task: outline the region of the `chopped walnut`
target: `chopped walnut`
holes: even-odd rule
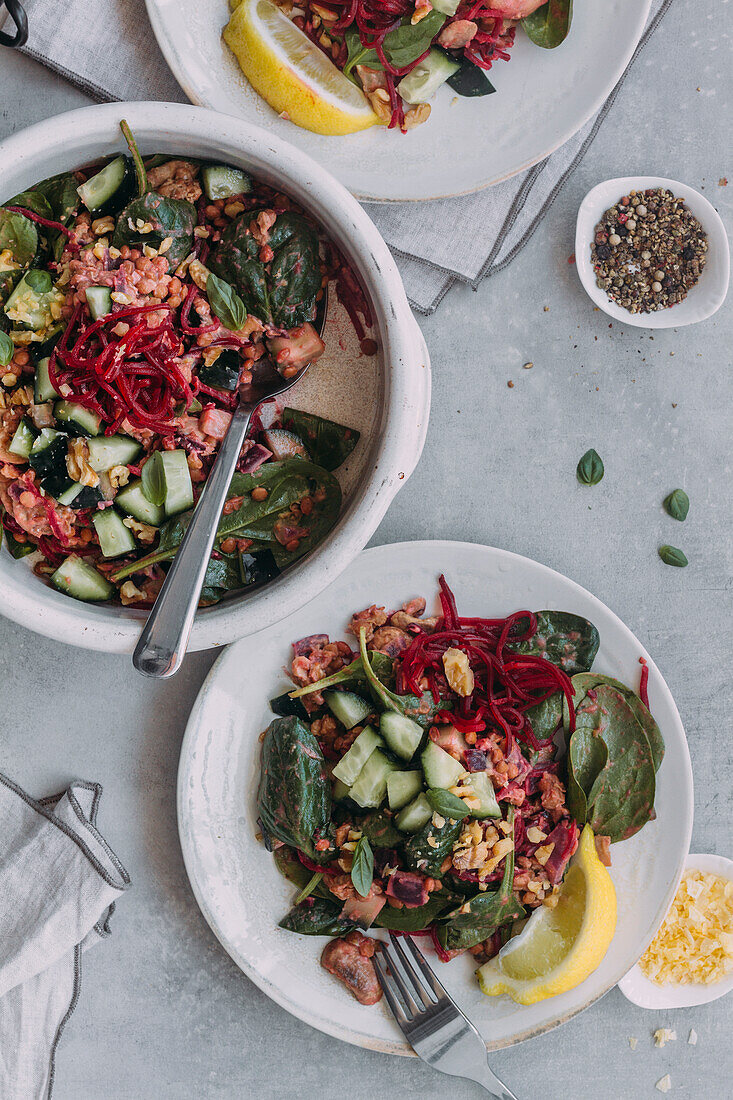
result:
[[[133,581],[129,580],[124,582],[120,589],[120,598],[123,605],[127,605],[143,601],[146,599],[145,593],[136,587]]]
[[[151,544],[155,539],[157,535],[157,529],[153,526],[138,520],[133,517],[129,516],[123,520],[123,524],[128,527],[140,542],[144,544]]]
[[[471,695],[474,689],[474,675],[469,663],[468,656],[462,651],[456,648],[449,648],[444,652],[442,660],[446,677],[450,686],[458,695],[463,697]]]
[[[409,130],[425,122],[431,114],[431,106],[428,104],[420,104],[409,109],[406,113],[404,119],[404,129]]]
[[[99,483],[99,477],[89,464],[89,451],[86,441],[80,438],[70,441],[66,461],[67,469],[71,479],[85,486],[96,487]]]
[[[129,481],[129,470],[127,466],[123,465],[118,465],[111,468],[108,473],[112,487],[118,488],[127,485]]]

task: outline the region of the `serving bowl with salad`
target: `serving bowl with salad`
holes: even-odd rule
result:
[[[121,109],[95,108],[63,118],[54,131],[74,135],[80,148],[39,156],[47,123],[8,140],[6,161],[18,169],[4,178],[9,192],[0,211],[2,399],[2,463],[0,483],[5,541],[0,562],[10,581],[6,612],[28,622],[28,599],[34,624],[72,641],[129,649],[137,635],[139,616],[153,601],[228,424],[236,388],[267,355],[286,378],[309,359],[315,363],[292,406],[266,404],[240,456],[205,585],[198,645],[218,644],[269,619],[262,602],[278,587],[277,610],[283,615],[332,577],[369,535],[419,456],[427,418],[430,368],[393,263],[369,221],[326,175],[274,143],[261,154],[262,142],[248,127],[175,105],[133,105],[120,133]],[[33,153],[49,174],[33,170]]]

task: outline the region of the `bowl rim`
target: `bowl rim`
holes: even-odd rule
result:
[[[176,103],[130,102],[88,106],[47,119],[0,141],[0,155],[18,184],[24,177],[26,186],[45,175],[80,162],[91,144],[109,151],[124,144],[118,122],[125,117],[146,145],[157,139],[162,146],[190,144],[210,147],[211,153],[247,164],[253,171],[277,181],[309,209],[355,266],[371,300],[384,365],[383,408],[364,473],[332,533],[309,555],[271,585],[197,614],[189,648],[193,651],[220,646],[287,616],[331,583],[369,541],[395,495],[413,472],[425,442],[430,404],[431,378],[427,347],[409,307],[397,266],[380,234],[360,205],[338,181],[300,150],[246,122],[199,107]],[[3,615],[48,637],[90,649],[119,653],[132,652],[146,614],[74,601],[57,593],[3,554],[0,570],[4,593]]]
[[[594,304],[615,320],[633,327],[652,329],[678,328],[705,320],[714,315],[725,301],[728,289],[730,274],[729,242],[723,221],[712,203],[696,189],[680,181],[651,175],[641,175],[611,178],[600,182],[588,191],[579,205],[576,221],[575,246],[576,269],[582,286]],[[688,292],[687,298],[676,306],[648,314],[633,314],[610,300],[604,291],[597,286],[590,258],[590,247],[595,224],[606,209],[630,190],[641,190],[655,187],[665,187],[684,200],[704,225],[709,245],[715,249],[722,264],[719,283],[707,306],[696,312],[690,306],[700,282]]]

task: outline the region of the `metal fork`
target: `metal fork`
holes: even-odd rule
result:
[[[474,1080],[497,1100],[517,1100],[513,1093],[498,1079],[489,1067],[485,1045],[477,1030],[455,1003],[435,975],[420,951],[409,937],[397,937],[390,932],[391,949],[381,941],[373,958],[378,978],[393,1014],[405,1037],[421,1059],[442,1073]]]

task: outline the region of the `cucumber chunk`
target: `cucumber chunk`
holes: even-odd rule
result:
[[[380,718],[380,731],[389,748],[398,756],[407,761],[411,760],[423,737],[423,728],[412,720],[401,714],[391,711],[385,711]]]
[[[372,753],[383,744],[382,740],[372,728],[367,726],[357,737],[351,746],[333,769],[332,774],[334,778],[350,786],[356,781]]]
[[[77,192],[88,210],[93,213],[98,214],[121,209],[131,195],[132,187],[135,175],[130,158],[120,155],[108,163],[98,172],[77,188]]]
[[[448,55],[441,50],[433,48],[400,82],[397,87],[398,92],[407,103],[414,104],[420,104],[428,102],[433,96],[439,87],[460,70],[460,63],[451,59]]]
[[[464,785],[473,791],[473,797],[467,798],[469,802],[478,801],[479,805],[470,809],[471,816],[475,818],[500,817],[501,813],[496,797],[493,785],[488,774],[484,772],[472,773],[465,778]]]
[[[108,314],[112,311],[112,305],[111,292],[110,288],[103,286],[92,286],[87,288],[86,293],[86,300],[93,320],[98,320],[99,318]]]
[[[89,464],[95,472],[105,472],[118,465],[127,465],[135,461],[142,451],[142,445],[136,440],[128,436],[120,435],[113,435],[109,436],[98,436],[89,440],[88,446],[89,456]]]
[[[328,708],[336,719],[348,730],[361,723],[373,713],[374,707],[359,696],[351,692],[345,691],[326,691],[323,697]]]
[[[200,366],[198,370],[198,376],[201,382],[208,386],[233,392],[237,390],[243,363],[241,358],[237,352],[231,349],[225,349],[214,362]]]
[[[143,493],[153,505],[164,507],[167,518],[191,508],[193,504],[193,489],[185,450],[179,449],[171,451],[155,451],[143,467],[142,480]]]
[[[351,788],[350,798],[363,808],[376,808],[380,806],[386,794],[387,780],[389,774],[397,769],[396,765],[382,753],[380,749],[375,749],[370,755]]]
[[[18,426],[8,447],[9,452],[19,457],[27,459],[30,455],[34,443],[37,435],[37,431],[29,420],[23,416]]]
[[[49,373],[49,357],[45,357],[38,361],[35,369],[34,388],[34,403],[39,404],[57,398],[59,395],[50,382]]]
[[[346,784],[337,779],[333,786],[332,795],[334,801],[342,801],[350,796],[350,789]]]
[[[48,475],[69,477],[66,465],[66,457],[68,449],[69,437],[65,434],[49,428],[42,428],[32,445],[29,457],[29,463],[40,477],[44,477]]]
[[[428,788],[436,788],[451,789],[465,773],[465,768],[448,753],[432,741],[428,742],[421,756],[421,762]]]
[[[69,507],[74,506],[84,487],[79,483],[72,480],[68,479],[62,487],[59,483],[54,484],[52,479],[46,478],[41,484],[41,486],[47,494],[52,496],[61,504]]]
[[[447,16],[451,16],[455,15],[460,4],[460,0],[432,0],[432,5],[433,9]]]
[[[115,591],[113,587],[99,571],[77,555],[72,554],[65,560],[51,576],[51,582],[60,591],[77,599],[89,602],[101,601],[109,599]]]
[[[142,489],[142,481],[138,478],[131,482],[117,494],[114,500],[115,505],[125,514],[131,515],[135,519],[155,527],[159,527],[165,519],[165,509],[161,506],[156,506],[147,499]]]
[[[424,792],[422,792],[400,812],[395,820],[396,825],[402,832],[416,833],[425,826],[432,816],[433,811]]]
[[[107,559],[121,556],[135,550],[136,544],[131,531],[125,525],[122,519],[114,509],[108,508],[96,513],[92,518],[92,522],[96,531],[102,555]]]
[[[291,716],[297,717],[304,721],[310,721],[310,716],[302,703],[299,699],[291,699],[289,691],[269,700],[269,705],[274,714],[284,717]]]
[[[399,810],[416,798],[423,786],[423,777],[420,771],[396,771],[390,774],[387,781],[387,796],[390,809]]]
[[[99,435],[101,419],[98,415],[81,405],[65,400],[60,400],[55,403],[53,412],[56,419],[61,424],[68,425],[79,435],[90,437]]]
[[[241,194],[250,193],[253,189],[253,183],[251,177],[242,171],[229,166],[217,165],[209,165],[201,169],[201,178],[207,198],[212,201],[229,198]]]

